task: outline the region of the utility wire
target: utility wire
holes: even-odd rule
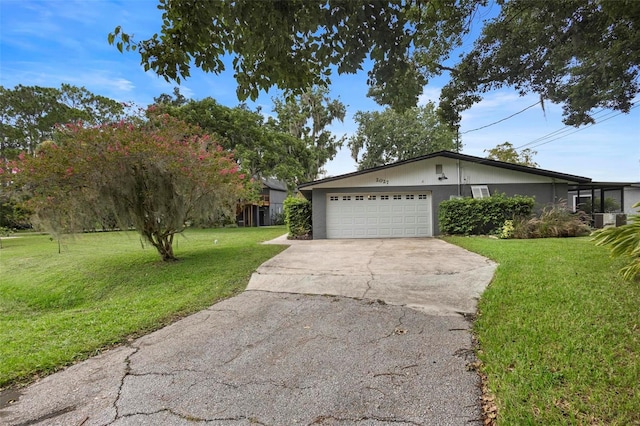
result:
[[[570,126],[565,126],[558,129],[548,134],[544,135],[524,144],[514,148],[515,149],[520,149],[552,137],[561,135],[561,134],[570,132],[575,129]],[[602,113],[608,110],[602,109],[597,111],[591,116],[599,119],[605,117],[611,113],[600,117],[601,113]]]
[[[502,119],[486,125],[473,129],[462,132],[459,134],[461,135],[480,130],[497,124],[507,120],[515,116],[520,114],[529,109],[541,103],[541,101],[539,101],[535,103],[509,116]]]
[[[589,125],[575,130],[574,131],[557,137],[537,144],[530,147],[531,148],[535,148],[549,143],[565,137],[583,130],[587,129],[596,125],[597,124],[607,121],[620,115],[625,114],[625,112],[619,112],[612,116],[608,117],[609,114],[602,116],[607,118],[599,120],[598,122]],[[640,104],[634,106],[629,109],[632,110],[640,106]],[[515,149],[519,149],[523,146],[529,145],[527,144],[520,146]],[[532,142],[528,143],[531,144]]]

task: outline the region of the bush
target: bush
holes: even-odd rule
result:
[[[29,220],[32,213],[24,207],[11,200],[6,197],[0,197],[0,227],[3,227],[17,229],[28,229],[32,227]]]
[[[478,235],[500,232],[506,220],[530,216],[534,205],[534,198],[523,196],[506,197],[502,194],[495,194],[491,197],[482,199],[464,198],[447,200],[440,203],[439,214],[440,232],[447,234]]]
[[[312,231],[312,215],[311,202],[303,198],[295,197],[287,197],[284,202],[285,222],[287,226],[288,234],[288,239],[311,239]]]
[[[573,213],[568,209],[565,203],[561,203],[551,206],[545,207],[539,217],[527,218],[521,218],[513,222],[513,229],[511,237],[519,239],[540,238],[569,237],[573,237],[586,235],[590,233],[591,229],[588,224],[589,218],[584,212]]]
[[[275,213],[272,215],[271,222],[272,225],[284,225],[285,223],[285,217],[284,212],[280,213]]]

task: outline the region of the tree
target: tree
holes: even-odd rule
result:
[[[266,122],[259,110],[253,112],[243,104],[233,108],[222,105],[212,98],[175,102],[180,92],[174,89],[175,99],[165,94],[155,99],[164,103],[156,103],[151,109],[151,114],[166,113],[199,127],[209,134],[216,135],[219,144],[226,150],[234,152],[234,157],[244,172],[253,177],[275,177],[287,183],[288,188],[292,189],[303,180],[311,154],[302,141],[281,130],[276,122],[272,120]]]
[[[469,20],[478,0],[459,0],[455,2],[428,2],[408,0],[378,1],[308,0],[289,0],[262,2],[247,0],[204,2],[193,0],[160,1],[159,7],[163,12],[162,30],[147,40],[137,41],[117,26],[107,39],[120,50],[138,50],[145,70],[152,70],[166,79],[179,81],[189,76],[192,64],[207,72],[219,74],[225,70],[224,55],[234,55],[232,65],[238,85],[237,92],[239,100],[257,99],[259,91],[275,86],[301,94],[310,86],[328,86],[334,68],[341,74],[358,72],[367,58],[374,63],[368,77],[370,85],[380,98],[401,108],[415,105],[425,83],[425,74],[442,71],[435,64],[437,60],[417,62],[412,53],[443,59],[447,57],[451,46],[460,45],[462,37],[468,30]],[[414,45],[417,39],[421,46]]]
[[[522,95],[531,92],[539,94],[543,107],[545,101],[564,104],[564,123],[575,126],[595,122],[590,112],[597,107],[629,112],[635,97],[639,92],[640,52],[640,2],[629,0],[568,0],[560,2],[519,0],[502,3],[500,14],[484,26],[481,37],[477,40],[474,47],[452,71],[453,79],[442,91],[441,104],[448,121],[459,122],[459,112],[481,99],[482,93],[505,86],[512,86]]]
[[[176,260],[172,246],[174,235],[183,231],[188,221],[201,219],[212,220],[225,216],[234,217],[237,200],[248,195],[246,181],[232,157],[207,135],[202,135],[199,129],[164,114],[144,123],[124,122],[100,126],[86,127],[81,124],[68,124],[56,134],[55,140],[41,144],[35,156],[23,155],[13,166],[16,171],[13,186],[29,197],[27,204],[35,213],[41,224],[57,233],[92,228],[109,215],[115,218],[122,229],[132,226],[154,247],[165,261]]]
[[[494,148],[488,150],[484,150],[484,152],[488,153],[487,158],[494,160],[516,164],[535,168],[539,165],[532,159],[538,153],[528,148],[522,150],[518,153],[517,151],[510,142],[505,142],[498,145]]]
[[[180,91],[179,87],[175,86],[173,90],[173,95],[168,94],[164,93],[158,96],[159,97],[154,97],[154,104],[157,105],[169,106],[178,107],[185,105],[188,101],[188,100]]]
[[[329,160],[333,159],[344,142],[346,137],[338,138],[327,129],[335,120],[343,121],[346,113],[346,106],[338,100],[333,100],[328,97],[328,89],[321,87],[314,87],[297,96],[292,96],[284,100],[276,98],[274,109],[278,118],[278,125],[280,130],[287,131],[296,138],[302,140],[311,153],[311,160],[306,166],[304,181],[314,181],[322,171],[324,166]]]
[[[443,150],[454,150],[456,146],[455,136],[448,126],[440,121],[435,111],[435,106],[432,102],[424,106],[412,108],[401,113],[388,108],[381,112],[357,112],[354,117],[358,125],[357,133],[348,140],[353,159],[358,163],[358,168],[362,170]]]
[[[83,87],[79,87],[63,84],[59,89],[36,86],[25,86],[19,85],[12,89],[6,89],[0,85],[0,156],[6,159],[15,157],[19,151],[24,150],[31,154],[35,152],[37,145],[46,140],[52,138],[56,124],[63,124],[80,120],[86,123],[96,125],[119,120],[125,117],[125,108],[123,104],[102,96],[93,94]]]
[[[592,122],[591,109],[602,107],[628,112],[632,101],[639,92],[638,80],[640,52],[640,2],[633,0],[500,1],[498,17],[486,23],[482,35],[472,50],[457,63],[449,60],[450,52],[461,45],[479,8],[487,4],[487,0],[461,0],[446,2],[415,0],[369,1],[315,0],[287,0],[264,2],[245,0],[205,2],[194,0],[159,0],[163,18],[161,31],[146,40],[136,41],[119,26],[107,38],[120,50],[138,50],[144,67],[170,80],[188,78],[192,64],[208,72],[219,74],[226,68],[223,59],[231,58],[238,86],[238,99],[256,99],[259,92],[274,86],[300,93],[312,85],[328,86],[333,69],[340,74],[357,72],[367,60],[373,64],[369,74],[370,95],[380,102],[401,110],[416,105],[419,94],[429,79],[446,71],[452,76],[451,83],[444,88],[441,100],[442,114],[454,128],[460,120],[460,112],[479,100],[483,92],[504,86],[512,86],[521,93],[535,92],[545,101],[564,103],[566,124],[576,125]]]

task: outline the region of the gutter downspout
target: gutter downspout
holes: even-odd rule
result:
[[[458,158],[457,163],[457,193],[458,197],[461,197],[461,174],[460,161]]]
[[[458,157],[457,162],[457,193],[458,197],[461,197],[461,174],[460,161]],[[459,131],[460,125],[456,126],[456,151],[458,155],[460,152],[460,135]]]

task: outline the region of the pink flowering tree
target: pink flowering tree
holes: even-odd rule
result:
[[[175,234],[182,232],[191,220],[215,221],[223,217],[234,217],[237,201],[251,197],[252,185],[240,171],[231,154],[224,150],[207,135],[202,135],[198,128],[167,116],[156,116],[145,122],[124,122],[96,127],[85,127],[80,123],[67,125],[59,129],[54,140],[41,144],[34,156],[23,155],[12,164],[13,186],[27,196],[29,207],[34,211],[37,221],[53,232],[70,232],[93,227],[106,217],[112,218],[123,230],[133,226],[158,252],[164,261],[176,260],[172,245]]]

